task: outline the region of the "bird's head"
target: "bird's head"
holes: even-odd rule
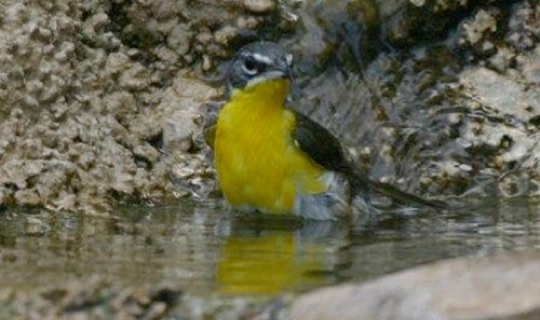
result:
[[[228,75],[228,89],[229,93],[234,89],[241,89],[248,88],[267,81],[277,79],[292,79],[292,71],[291,71],[293,55],[277,44],[272,42],[262,41],[249,44],[240,49],[236,55],[230,67]]]

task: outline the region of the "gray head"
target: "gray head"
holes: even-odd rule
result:
[[[277,44],[266,41],[262,41],[249,44],[240,49],[236,55],[230,67],[228,75],[228,89],[229,93],[234,88],[243,88],[251,86],[258,83],[277,78],[292,78],[291,67],[293,55]]]

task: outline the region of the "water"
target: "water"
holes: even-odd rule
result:
[[[349,226],[326,222],[301,222],[290,220],[268,220],[264,221],[240,219],[223,210],[187,201],[180,206],[150,208],[131,206],[120,208],[110,216],[62,215],[42,211],[34,212],[3,212],[0,217],[0,288],[14,288],[28,290],[75,281],[83,282],[96,277],[123,286],[150,286],[161,285],[174,286],[196,296],[216,296],[235,297],[246,296],[271,297],[284,292],[300,292],[322,286],[350,280],[357,281],[371,279],[391,272],[442,259],[467,255],[482,256],[497,252],[540,248],[540,227],[539,202],[525,199],[494,201],[479,208],[447,213],[425,212],[413,215],[391,214],[380,216],[354,227],[351,235]]]

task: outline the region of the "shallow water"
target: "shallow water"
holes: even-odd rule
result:
[[[251,220],[239,219],[222,210],[186,201],[183,205],[152,208],[128,206],[119,209],[110,217],[59,215],[42,211],[33,213],[5,212],[0,215],[0,282],[2,288],[13,287],[24,290],[98,277],[122,286],[140,286],[167,285],[176,287],[198,296],[272,296],[284,292],[298,292],[347,280],[366,280],[391,272],[442,259],[466,255],[486,255],[498,251],[540,248],[540,224],[539,203],[524,199],[500,201],[478,208],[447,213],[425,212],[412,215],[389,214],[362,221],[349,232],[351,227],[328,222],[303,222],[284,220]]]

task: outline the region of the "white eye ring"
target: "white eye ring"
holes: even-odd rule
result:
[[[243,72],[249,75],[254,75],[258,72],[257,63],[258,63],[254,57],[252,56],[248,56],[243,60],[242,67]]]

